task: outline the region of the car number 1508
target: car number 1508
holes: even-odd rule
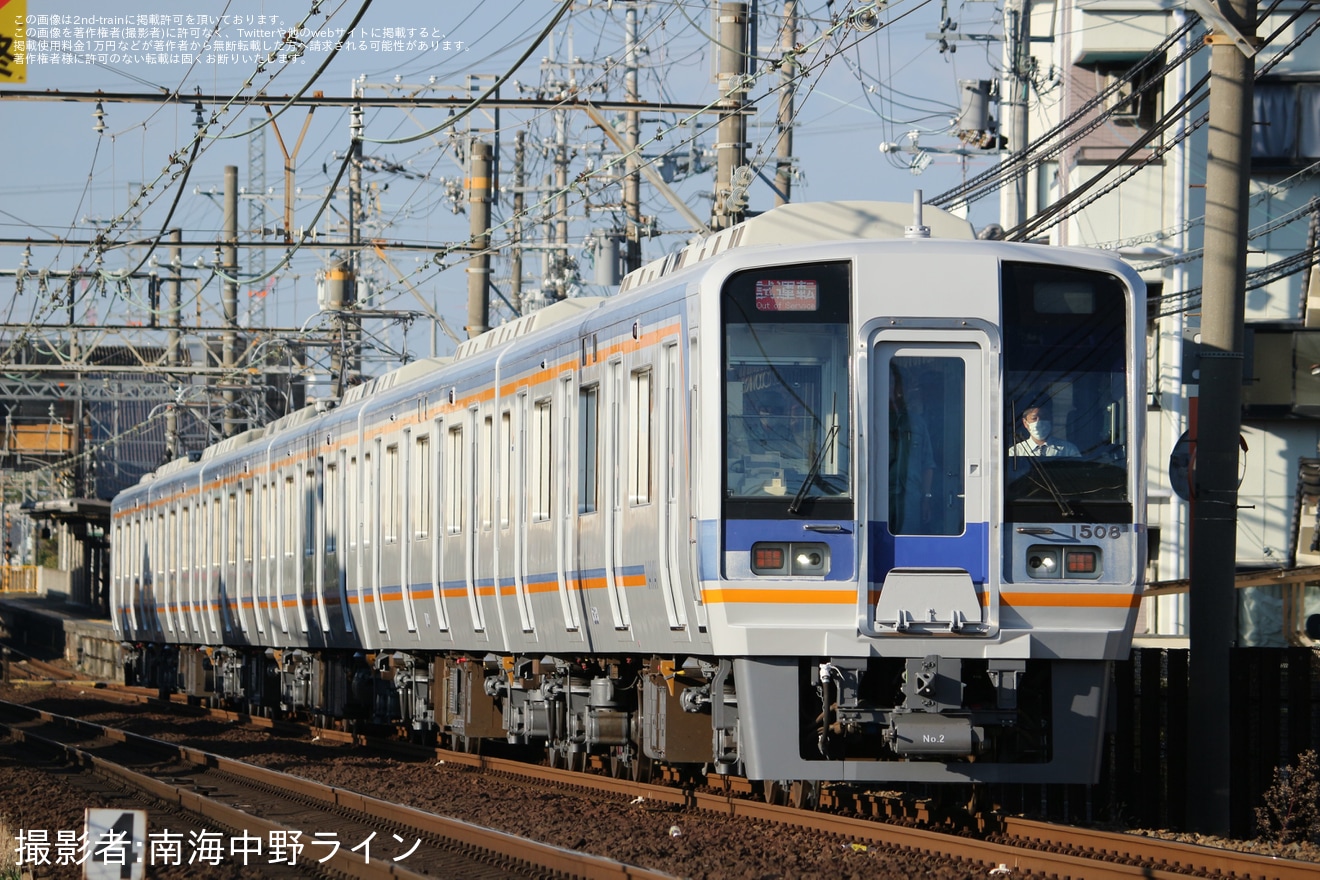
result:
[[[1073,538],[1094,540],[1111,539],[1117,539],[1126,531],[1128,527],[1117,525],[1100,525],[1072,525]]]

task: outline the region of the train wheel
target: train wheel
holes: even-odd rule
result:
[[[767,780],[762,782],[762,794],[767,804],[783,806],[787,804],[788,796],[788,789],[784,783],[780,781]]]
[[[788,792],[789,805],[798,809],[815,809],[818,802],[819,792],[819,783],[814,781],[794,780],[789,787]]]
[[[638,753],[634,758],[631,764],[631,779],[636,782],[643,783],[649,783],[652,779],[654,767],[652,759],[643,754]]]

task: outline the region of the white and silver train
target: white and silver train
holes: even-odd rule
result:
[[[665,761],[770,781],[1092,782],[1099,769],[1110,663],[1128,654],[1146,557],[1143,440],[1145,286],[1121,260],[1099,252],[976,240],[964,220],[919,207],[856,202],[783,206],[628,275],[617,297],[566,300],[461,344],[454,358],[418,361],[352,389],[333,410],[306,409],[164,466],[113,501],[112,614],[132,680],[256,710],[385,723],[470,749],[489,739],[544,747],[561,760],[597,754],[634,770]]]

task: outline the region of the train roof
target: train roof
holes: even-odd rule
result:
[[[529,334],[536,330],[571,318],[597,307],[608,298],[602,297],[575,297],[557,302],[494,328],[481,335],[458,344],[453,360],[460,360]]]
[[[679,251],[645,265],[624,278],[618,293],[630,292],[648,283],[736,248],[866,240],[902,239],[915,220],[913,202],[850,201],[797,203],[781,206],[696,241]],[[349,406],[377,393],[403,386],[446,365],[486,352],[555,324],[573,319],[601,306],[610,297],[577,297],[563,300],[499,326],[459,344],[452,358],[423,358],[346,390],[338,406]],[[268,424],[225,439],[196,455],[173,461],[142,477],[138,484],[184,469],[196,461],[210,461],[252,443],[277,436],[281,431],[303,425],[335,406],[329,402],[317,402]],[[920,224],[928,228],[931,238],[951,240],[975,240],[974,230],[968,221],[939,208],[922,206]]]
[[[787,245],[831,241],[847,241],[903,238],[914,220],[914,204],[870,201],[840,201],[836,202],[807,202],[784,205],[690,244],[679,252],[651,262],[626,276],[619,289],[622,293],[733,248],[772,245]],[[922,223],[934,238],[968,240],[976,238],[970,222],[939,208],[922,206]]]

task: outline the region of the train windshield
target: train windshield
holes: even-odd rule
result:
[[[1132,506],[1128,490],[1128,414],[1125,287],[1117,277],[1103,273],[1052,266],[1006,263],[1003,270],[1003,351],[1006,425],[1005,498],[1009,521],[1059,522],[1083,519],[1095,522],[1131,522]]]
[[[737,274],[725,284],[721,301],[725,371],[724,394],[724,496],[749,516],[781,516],[787,511],[823,515],[838,505],[840,516],[851,516],[852,488],[849,369],[849,266],[845,262],[753,270]]]

